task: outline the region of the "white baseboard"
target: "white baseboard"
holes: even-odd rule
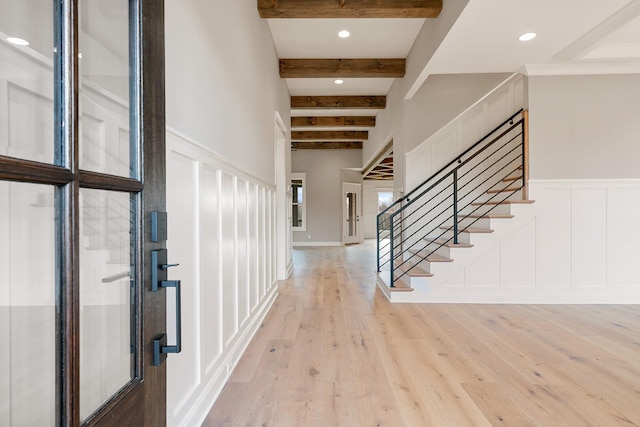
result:
[[[395,292],[390,294],[390,301],[396,303],[449,303],[462,304],[466,303],[481,304],[640,304],[640,291],[636,289],[621,288],[615,293],[611,289],[589,290],[578,290],[570,288],[566,289],[487,289],[481,292],[479,288],[474,291],[462,289],[458,292],[454,290],[447,291],[425,292]]]
[[[292,275],[294,267],[293,262],[294,261],[290,260],[286,268],[286,273],[285,273],[287,280]]]
[[[296,247],[336,247],[343,246],[343,242],[293,242],[293,246]]]

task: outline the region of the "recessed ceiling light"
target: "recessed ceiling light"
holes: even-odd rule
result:
[[[528,41],[534,39],[537,35],[537,34],[532,32],[528,32],[521,35],[518,39],[521,41]]]
[[[340,79],[336,79],[334,82],[335,84],[340,85],[344,83],[344,80]]]
[[[9,37],[8,36],[7,41],[15,45],[24,46],[28,46],[29,44],[29,42],[21,38],[13,37]]]
[[[350,32],[346,30],[343,30],[338,33],[338,35],[339,37],[344,38],[348,38],[350,36]]]

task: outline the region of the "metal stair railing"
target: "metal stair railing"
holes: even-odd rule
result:
[[[526,113],[521,109],[495,128],[410,192],[377,215],[377,270],[380,274],[388,269],[390,286],[395,287],[398,280],[407,275],[412,268],[424,261],[429,261],[439,249],[446,245],[460,245],[460,235],[486,215],[526,186],[526,156],[525,147]]]

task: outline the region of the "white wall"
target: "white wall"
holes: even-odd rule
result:
[[[640,104],[637,99],[640,92],[640,74],[631,75],[529,77],[531,179],[585,179],[640,178]]]
[[[266,21],[260,19],[254,2],[214,2],[202,0],[166,0],[166,64],[168,145],[167,158],[169,230],[168,248],[170,259],[181,264],[170,272],[171,277],[182,280],[183,338],[183,353],[167,358],[168,426],[193,426],[202,422],[277,294],[275,278],[276,205],[275,194],[275,115],[277,111],[286,125],[290,120],[288,92],[278,73],[278,59]],[[289,150],[285,150],[285,164],[290,165]]]
[[[342,182],[354,182],[352,174],[342,175],[342,168],[361,168],[361,150],[330,150],[322,149],[320,150],[300,150],[292,152],[292,172],[306,172],[307,205],[306,210],[306,231],[297,231],[293,233],[293,239],[294,245],[328,245],[333,246],[342,244]]]
[[[231,163],[270,183],[275,181],[274,112],[279,112],[285,125],[290,123],[289,95],[284,80],[279,78],[278,58],[267,23],[259,18],[255,1],[215,2],[204,0],[166,0],[166,60],[167,126],[176,129],[209,148]]]

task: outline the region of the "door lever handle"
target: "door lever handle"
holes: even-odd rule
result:
[[[166,334],[159,334],[153,341],[153,365],[158,367],[165,358],[167,353],[181,353],[181,282],[178,280],[168,280],[167,270],[180,264],[167,264],[167,249],[159,249],[151,252],[151,268],[152,276],[151,291],[156,292],[163,288],[175,288],[176,341],[176,345],[167,345],[167,338]]]
[[[166,345],[167,339],[166,334],[162,334],[153,340],[153,348],[154,352],[153,359],[153,365],[156,366],[160,365],[162,359],[161,355],[165,355],[169,353],[181,353],[181,282],[178,280],[166,280],[161,282],[161,287],[164,288],[172,287],[176,289],[175,293],[176,341],[175,345]]]

